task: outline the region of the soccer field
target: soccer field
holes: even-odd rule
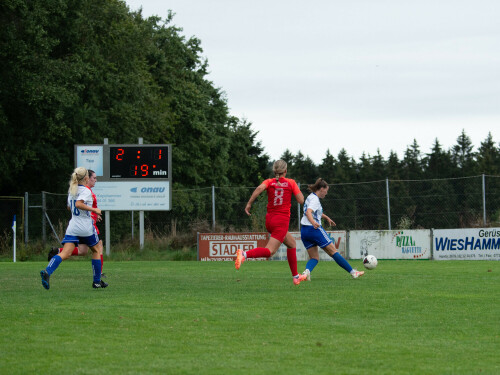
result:
[[[91,260],[65,261],[51,278],[51,289],[47,291],[41,287],[39,271],[47,265],[40,262],[0,263],[0,353],[0,374],[347,374],[500,374],[500,261],[381,261],[376,269],[355,280],[333,262],[320,262],[312,274],[312,281],[293,286],[287,262],[246,262],[238,272],[230,262],[104,262],[109,288],[102,290],[91,289]],[[361,269],[361,261],[352,261],[352,265]],[[299,271],[303,270],[305,263],[299,261]]]

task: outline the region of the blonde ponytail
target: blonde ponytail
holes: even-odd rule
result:
[[[75,197],[77,197],[76,196],[78,192],[78,185],[83,183],[85,179],[88,175],[88,172],[86,168],[82,167],[79,167],[75,168],[71,176],[71,178],[69,182],[69,188],[68,193]]]
[[[273,167],[273,172],[275,176],[277,184],[279,184],[279,180],[280,176],[287,172],[287,164],[285,161],[281,160],[278,160],[274,162]]]

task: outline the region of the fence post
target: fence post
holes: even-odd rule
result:
[[[23,225],[24,231],[24,241],[26,245],[28,242],[28,225],[29,219],[28,215],[29,209],[29,202],[28,198],[29,198],[28,192],[25,192],[25,201],[24,211],[25,209],[24,221]]]
[[[486,175],[482,174],[482,188],[483,206],[483,222],[485,227],[487,225],[486,210],[486,206],[485,187],[485,176]]]
[[[212,215],[213,229],[211,230],[215,231],[215,188],[213,184],[212,187]]]
[[[388,223],[388,229],[391,230],[391,221],[390,204],[390,200],[389,185],[389,181],[387,177],[386,180],[386,187],[387,201],[387,205]]]
[[[45,193],[46,192],[42,191],[42,242],[45,247],[46,241],[46,198]]]

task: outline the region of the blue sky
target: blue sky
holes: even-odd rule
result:
[[[143,9],[143,16],[157,15],[165,19],[170,8],[175,14],[174,24],[182,28],[185,36],[199,38],[209,64],[210,80],[225,91],[231,114],[251,122],[267,153],[275,160],[288,148],[293,153],[300,151],[320,164],[328,148],[334,156],[343,148],[357,160],[363,152],[373,155],[379,150],[386,159],[392,149],[401,156],[415,138],[423,153],[429,153],[436,137],[446,150],[454,145],[463,128],[477,149],[491,131],[495,143],[500,141],[500,0],[419,0],[351,1],[319,0],[307,2],[294,0],[255,0],[250,2],[235,0],[126,0],[131,10]]]

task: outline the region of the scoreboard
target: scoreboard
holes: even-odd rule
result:
[[[97,182],[93,190],[97,197],[99,207],[104,210],[136,210],[140,211],[159,210],[170,210],[171,204],[171,144],[152,144],[148,145],[138,144],[104,144],[102,145],[75,145],[75,168],[81,166],[96,172]]]

